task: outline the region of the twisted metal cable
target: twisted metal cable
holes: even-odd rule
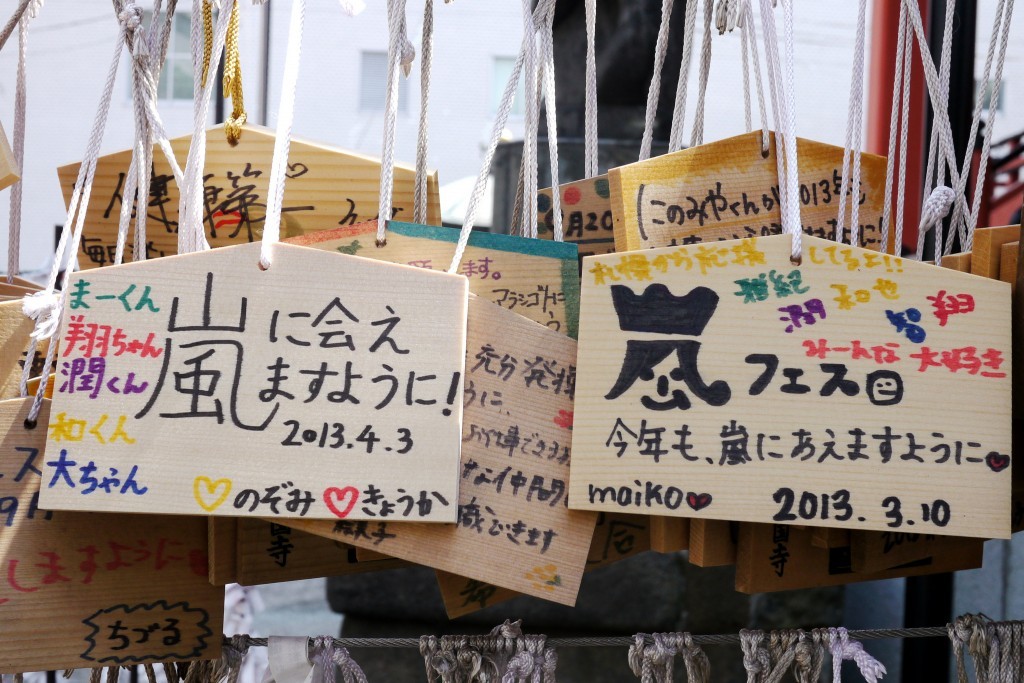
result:
[[[851,639],[866,640],[874,640],[896,638],[921,638],[948,637],[947,626],[892,629],[877,629],[851,630],[847,632]],[[613,636],[609,637],[573,637],[547,638],[547,645],[553,647],[571,648],[576,647],[628,647],[635,642],[635,636]],[[353,648],[420,648],[420,638],[333,638],[336,647]],[[740,643],[740,635],[736,634],[694,635],[692,639],[695,645],[734,645]],[[244,639],[249,647],[267,647],[268,638],[239,635],[235,639]],[[231,638],[225,638],[225,642],[231,642]]]

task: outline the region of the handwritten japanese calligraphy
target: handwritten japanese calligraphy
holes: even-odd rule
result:
[[[282,208],[282,234],[287,237],[361,223],[375,218],[378,212],[380,161],[333,147],[292,138],[287,172],[288,192]],[[210,132],[207,138],[207,160],[204,168],[202,202],[203,227],[207,239],[214,248],[260,240],[263,231],[275,137],[271,130],[249,124],[244,126],[245,146],[231,147],[222,132]],[[79,262],[84,270],[113,264],[115,257],[119,215],[125,198],[125,181],[131,155],[130,150],[102,156],[98,161],[93,191],[96,198],[87,210],[86,227],[80,247]],[[177,254],[179,190],[164,156],[156,154],[148,192],[146,259]],[[395,167],[396,186],[393,203],[393,218],[411,218],[413,211],[414,168],[399,163]],[[427,174],[427,223],[441,224],[436,175]],[[73,164],[57,169],[66,201],[70,201],[80,164]],[[178,159],[187,158],[191,135],[169,141]],[[134,261],[130,239],[123,261]]]
[[[399,500],[385,495],[376,487],[338,489],[333,504],[346,513],[335,523],[289,520],[291,526],[481,582],[572,605],[582,576],[597,514],[568,510],[567,500],[573,400],[576,384],[575,341],[478,297],[470,298],[463,405],[465,410],[458,495],[445,501],[456,509],[456,525],[444,527],[406,523],[420,518],[423,508],[441,504],[432,491],[409,491]],[[559,583],[538,582],[529,572],[536,566],[558,566]],[[363,521],[349,521],[359,510]]]
[[[677,246],[692,246],[750,237],[763,237],[782,234],[780,195],[774,134],[770,134],[769,151],[763,156],[760,133],[748,133],[609,170],[610,199],[617,250],[622,251]],[[800,212],[803,230],[808,235],[835,241],[844,149],[798,138]],[[880,249],[880,225],[884,204],[885,158],[862,153],[861,185],[849,188],[848,209],[855,201],[859,209],[858,247]],[[852,239],[851,222],[847,219],[841,239],[848,245]]]
[[[158,260],[79,274],[73,281],[68,316],[59,337],[61,351],[55,393],[59,407],[50,428],[42,497],[57,508],[274,517],[363,518],[362,506],[347,511],[328,493],[336,486],[376,491],[401,510],[404,496],[425,493],[431,505],[417,505],[411,514],[422,520],[456,519],[455,485],[460,427],[466,278],[281,244],[272,268],[262,273],[255,267],[256,244],[191,255],[168,267]],[[170,448],[176,456],[172,467],[165,456]]]
[[[888,530],[910,526],[944,536],[1004,535],[1009,530],[1009,341],[1006,284],[969,277],[858,248],[805,237],[801,263],[790,262],[788,235],[713,243],[718,259],[702,269],[693,247],[672,247],[586,258],[573,446],[569,499],[571,507],[632,513]],[[500,449],[508,435],[480,435]]]
[[[78,420],[67,415],[51,413],[49,401],[44,401],[35,429],[24,426],[32,399],[0,401],[0,423],[6,436],[0,454],[0,608],[0,673],[43,669],[49,666],[74,668],[109,663],[146,662],[210,657],[219,651],[219,637],[223,612],[223,593],[207,581],[207,536],[205,519],[181,517],[50,512],[39,508],[40,487],[46,486],[45,444],[48,433],[61,432],[62,445],[82,443],[99,444],[118,428],[116,419]],[[102,483],[118,476],[81,462],[81,467],[67,469],[68,475],[92,490],[88,497],[121,495],[116,485]]]

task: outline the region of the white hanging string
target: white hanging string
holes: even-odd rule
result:
[[[779,60],[776,29],[774,17],[774,0],[761,0],[760,14],[765,52],[766,69],[768,77],[769,91],[772,104],[772,116],[776,142],[776,158],[777,174],[781,188],[785,173],[785,157],[782,142],[783,103],[780,99],[780,72],[781,68]],[[780,216],[785,216],[785,208],[788,198],[787,193],[780,191],[778,199],[780,208]]]
[[[897,31],[896,54],[894,65],[894,78],[889,133],[883,210],[880,227],[882,238],[881,249],[882,253],[888,253],[889,249],[892,189],[894,173],[896,141],[901,112],[909,107],[908,99],[901,96],[904,91],[902,81],[910,76],[905,71],[904,66],[907,47],[907,8],[901,3]],[[898,254],[901,247],[903,230],[902,215],[900,210],[896,230],[895,248]],[[899,171],[902,187],[905,183],[905,174],[906,170],[905,151],[901,151]],[[901,191],[895,199],[901,210],[903,205],[904,196]],[[906,134],[900,136],[902,145],[905,145]],[[933,135],[937,138],[937,130],[933,127]]]
[[[586,59],[584,145],[584,178],[593,178],[599,174],[598,150],[597,91],[596,56],[596,0],[584,0],[586,20]],[[556,186],[553,181],[552,187]]]
[[[919,219],[918,238],[915,252],[919,260],[923,258],[925,240],[928,230],[934,229],[934,251],[936,264],[940,264],[944,248],[944,219],[948,214],[955,195],[955,190],[943,185],[947,170],[945,163],[940,157],[943,126],[933,122],[925,168],[925,181],[922,194],[924,198]],[[953,18],[955,14],[955,0],[946,0],[939,77],[939,95],[941,110],[932,117],[940,116],[945,119],[948,127],[949,116],[948,103],[949,97]],[[951,186],[959,186],[957,169],[950,167]],[[911,60],[907,59],[904,69],[909,73],[912,67]],[[904,118],[908,121],[909,109],[909,103],[903,113]],[[901,150],[905,153],[906,139],[901,141]],[[904,199],[901,195],[900,211],[903,210]]]
[[[720,0],[715,13],[716,27],[721,35],[740,27],[742,77],[743,85],[745,128],[747,132],[753,131],[750,85],[750,71],[753,69],[755,88],[757,94],[762,137],[762,156],[767,157],[769,150],[770,135],[760,68],[760,63],[751,0]]]
[[[748,47],[749,35],[749,25],[744,21],[741,27],[741,53],[742,75],[744,102],[744,116],[745,128],[749,133],[752,129],[752,118],[750,88],[750,51]],[[721,35],[723,27],[719,24],[719,30]]]
[[[560,202],[562,198],[557,190],[560,181],[559,172],[556,103],[553,42],[554,3],[542,19],[539,30],[541,59],[540,83],[544,98],[536,103],[537,108],[543,105],[546,115],[547,139],[549,154],[549,166],[552,189],[552,208],[553,238],[557,243],[564,240]],[[537,193],[533,192],[530,203],[532,212],[529,216],[530,237],[537,238]],[[536,163],[532,170],[535,191],[538,168]],[[536,125],[539,129],[539,114]]]
[[[802,253],[802,229],[800,211],[797,147],[795,128],[795,76],[793,0],[782,0],[784,20],[785,84],[779,99],[785,103],[784,134],[784,144],[786,160],[784,189],[780,194],[785,194],[787,198],[782,218],[783,230],[793,235],[791,258],[795,261],[799,261]]]
[[[900,149],[899,153],[901,162],[897,193],[898,197],[896,220],[896,245],[902,244],[905,221],[905,212],[906,164],[909,133],[909,117],[911,101],[911,92],[914,40],[912,35],[907,35],[905,31],[902,73],[903,73],[901,101],[902,107],[900,114]],[[909,28],[909,15],[904,20],[904,29]],[[886,202],[888,208],[888,198]]]
[[[549,166],[553,190],[551,194],[553,237],[555,241],[563,241],[561,206],[561,196],[557,189],[559,181],[553,43],[553,10],[545,15],[534,16],[530,1],[526,0],[523,4],[524,25],[534,34],[533,45],[528,48],[524,62],[524,77],[527,94],[525,109],[523,156],[513,212],[517,229],[513,232],[531,238],[537,238],[539,167],[538,160],[539,148],[538,141],[540,114],[542,105],[546,113]],[[539,54],[531,61],[530,57],[535,51]]]
[[[978,128],[983,107],[983,102],[987,90],[990,96],[988,110],[989,114],[984,134],[969,220],[958,210],[954,210],[954,222],[958,224],[963,249],[968,252],[972,249],[975,229],[976,229],[983,195],[995,118],[998,106],[1014,0],[999,0],[986,59],[982,82],[983,87],[978,88],[968,147],[960,174],[960,184],[958,189],[962,194],[966,187]],[[994,52],[996,48],[997,38],[999,44],[994,77],[990,77]]]
[[[520,225],[525,236],[536,237],[536,197],[538,189],[537,172],[537,146],[540,103],[542,99],[540,65],[537,58],[537,25],[541,21],[533,19],[532,0],[522,0],[522,8],[524,20],[524,40],[526,44],[524,67],[525,97],[525,108],[523,146],[523,182]]]
[[[7,282],[12,283],[20,270],[20,243],[24,164],[25,123],[27,98],[26,71],[28,30],[30,21],[36,16],[42,5],[42,0],[37,0],[23,12],[18,22],[19,38],[19,48],[16,80],[15,111],[13,134],[13,155],[21,176],[11,189],[9,212],[9,232]]]
[[[698,97],[696,105],[694,125],[691,134],[690,146],[694,147],[703,143],[704,119],[707,86],[709,77],[711,58],[711,43],[712,37],[711,30],[713,11],[712,0],[705,0],[704,9],[704,27],[698,89]]]
[[[414,223],[425,224],[427,220],[427,206],[428,196],[427,192],[428,142],[429,126],[428,117],[430,79],[432,64],[433,21],[434,17],[433,0],[425,0],[421,46],[420,79],[420,97],[421,101],[418,132],[414,205]]]
[[[74,258],[70,259],[62,280],[62,291],[59,298],[55,292],[57,279],[66,257],[77,254],[81,238],[103,136],[124,41],[128,33],[137,29],[142,22],[142,11],[130,0],[126,0],[117,13],[121,31],[116,40],[114,54],[100,100],[83,161],[80,167],[52,267],[44,290],[25,297],[23,301],[24,313],[36,322],[32,334],[33,344],[26,358],[21,381],[22,395],[27,395],[27,384],[34,355],[40,341],[52,337],[59,327],[61,315],[68,295],[70,276],[74,269]],[[34,424],[44,399],[57,344],[49,343],[38,389],[28,416],[28,422]]]
[[[511,110],[512,104],[523,68],[526,54],[527,38],[525,34],[520,51],[500,102],[486,153],[468,202],[466,216],[448,272],[453,273],[457,272],[474,226],[478,209],[486,188],[494,155]],[[531,18],[534,25],[549,11],[553,11],[554,0],[539,0]]]
[[[265,270],[271,266],[273,247],[279,240],[282,207],[294,115],[294,107],[301,52],[302,35],[305,11],[305,0],[293,0],[282,84],[275,135],[274,154],[268,184],[269,189],[267,203],[266,218],[261,242],[260,267]]]
[[[944,103],[939,77],[932,59],[920,49],[927,87],[933,110],[937,112],[944,112],[948,115],[936,115],[933,120],[933,126],[939,125],[939,148],[942,158],[951,175],[951,181],[954,185],[959,181],[956,177],[956,163],[954,157],[952,135],[948,112],[948,108]],[[904,0],[910,23],[919,46],[927,44],[918,5],[910,0]],[[966,210],[966,200],[963,195],[954,193],[954,199],[961,210]]]
[[[946,174],[946,168],[939,158],[939,126],[932,125],[928,152],[925,165],[925,179],[922,195],[925,199],[922,210],[919,232],[919,243],[923,253],[924,241],[922,237],[934,225],[937,246],[942,244],[943,221],[948,209],[940,215],[926,215],[930,206],[935,205],[937,199],[948,194],[943,191],[933,199],[933,188],[944,185]],[[940,62],[939,77],[942,101],[948,103],[951,56],[952,50],[952,30],[955,11],[955,0],[946,0]],[[949,115],[947,110],[939,115]]]
[[[692,57],[693,47],[693,38],[695,30],[697,9],[699,4],[697,0],[688,0],[685,5],[684,24],[684,33],[682,47],[682,54],[675,98],[668,150],[672,152],[682,149],[683,143],[683,131],[685,123],[687,94],[688,90],[688,79]]]
[[[744,0],[744,8],[740,18],[742,32],[741,37],[750,55],[750,66],[754,73],[755,88],[758,100],[759,115],[762,135],[762,155],[766,157],[769,153],[770,141],[769,125],[762,80],[760,62],[751,0]],[[744,65],[744,90],[748,89],[748,66],[745,60]],[[749,116],[746,122],[748,131],[753,130]],[[745,100],[749,101],[749,92],[745,92]]]
[[[772,0],[761,0],[761,18],[764,36],[767,68],[776,130],[776,157],[780,186],[779,201],[783,232],[792,235],[792,247],[791,258],[795,261],[800,261],[802,246],[802,232],[800,216],[797,154],[795,132],[795,112],[792,10],[791,0],[783,0],[784,18],[784,46],[786,55],[785,84],[782,83],[783,73],[779,52]]]
[[[660,25],[655,48],[655,56],[651,81],[646,104],[645,125],[641,143],[639,161],[647,160],[650,156],[661,85],[661,73],[667,52],[670,21],[673,5],[673,0],[663,0]]]
[[[215,78],[208,78],[204,87],[196,76],[193,86],[194,99],[193,106],[193,131],[182,181],[179,185],[178,254],[184,254],[210,249],[205,234],[203,216],[204,200],[203,170],[205,166],[208,111]],[[200,18],[202,14],[202,0],[193,0],[192,10],[191,45],[194,74],[202,72],[203,36]],[[217,73],[220,63],[231,12],[221,10],[216,24],[209,73]]]
[[[36,0],[21,0],[21,1],[13,14],[0,32],[0,51],[19,24],[23,16],[28,9]],[[39,10],[37,5],[35,11]],[[41,2],[37,4],[41,5]]]
[[[162,30],[157,30],[161,2],[155,2],[152,24],[148,32],[141,26],[127,37],[126,46],[131,54],[133,106],[135,118],[135,139],[131,161],[124,182],[114,263],[122,263],[125,243],[135,205],[136,228],[133,249],[134,260],[146,260],[146,225],[154,141],[159,144],[178,183],[182,182],[182,174],[156,109],[159,75],[165,56],[169,33],[172,29],[176,0],[168,3]]]
[[[866,16],[867,0],[859,0],[856,35],[848,106],[847,127],[845,140],[838,211],[836,220],[835,241],[843,243],[847,205],[851,190],[854,196],[850,211],[850,245],[859,246],[859,218],[861,166],[861,142],[863,126],[863,92],[865,53]],[[852,191],[850,179],[852,161]]]
[[[407,77],[410,71],[415,52],[406,35],[405,0],[389,0],[387,6],[389,35],[388,63],[381,162],[381,174],[376,242],[379,247],[386,243],[386,226],[392,215],[396,126],[399,101],[399,67],[403,68]]]

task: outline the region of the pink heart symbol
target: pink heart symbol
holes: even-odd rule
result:
[[[323,497],[324,501],[331,513],[341,519],[345,519],[349,514],[357,502],[359,495],[358,489],[352,486],[348,486],[343,488],[331,487],[324,490]],[[350,499],[345,503],[346,497]],[[339,507],[338,503],[342,503]]]
[[[712,503],[712,495],[708,493],[701,493],[689,492],[686,499],[689,506],[695,511],[699,511]]]

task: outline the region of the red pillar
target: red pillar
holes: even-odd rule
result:
[[[892,102],[900,0],[874,0],[873,4],[868,88],[867,151],[882,155],[887,155]],[[926,150],[926,100],[927,94],[919,50],[915,47],[912,62],[912,75],[909,120],[908,126],[904,234],[904,246],[915,249],[922,197],[924,159]],[[930,0],[918,0],[924,28],[928,26]],[[896,183],[894,179],[892,201],[896,198]],[[896,160],[898,165],[899,143],[897,139]],[[895,210],[891,223],[895,220]]]

